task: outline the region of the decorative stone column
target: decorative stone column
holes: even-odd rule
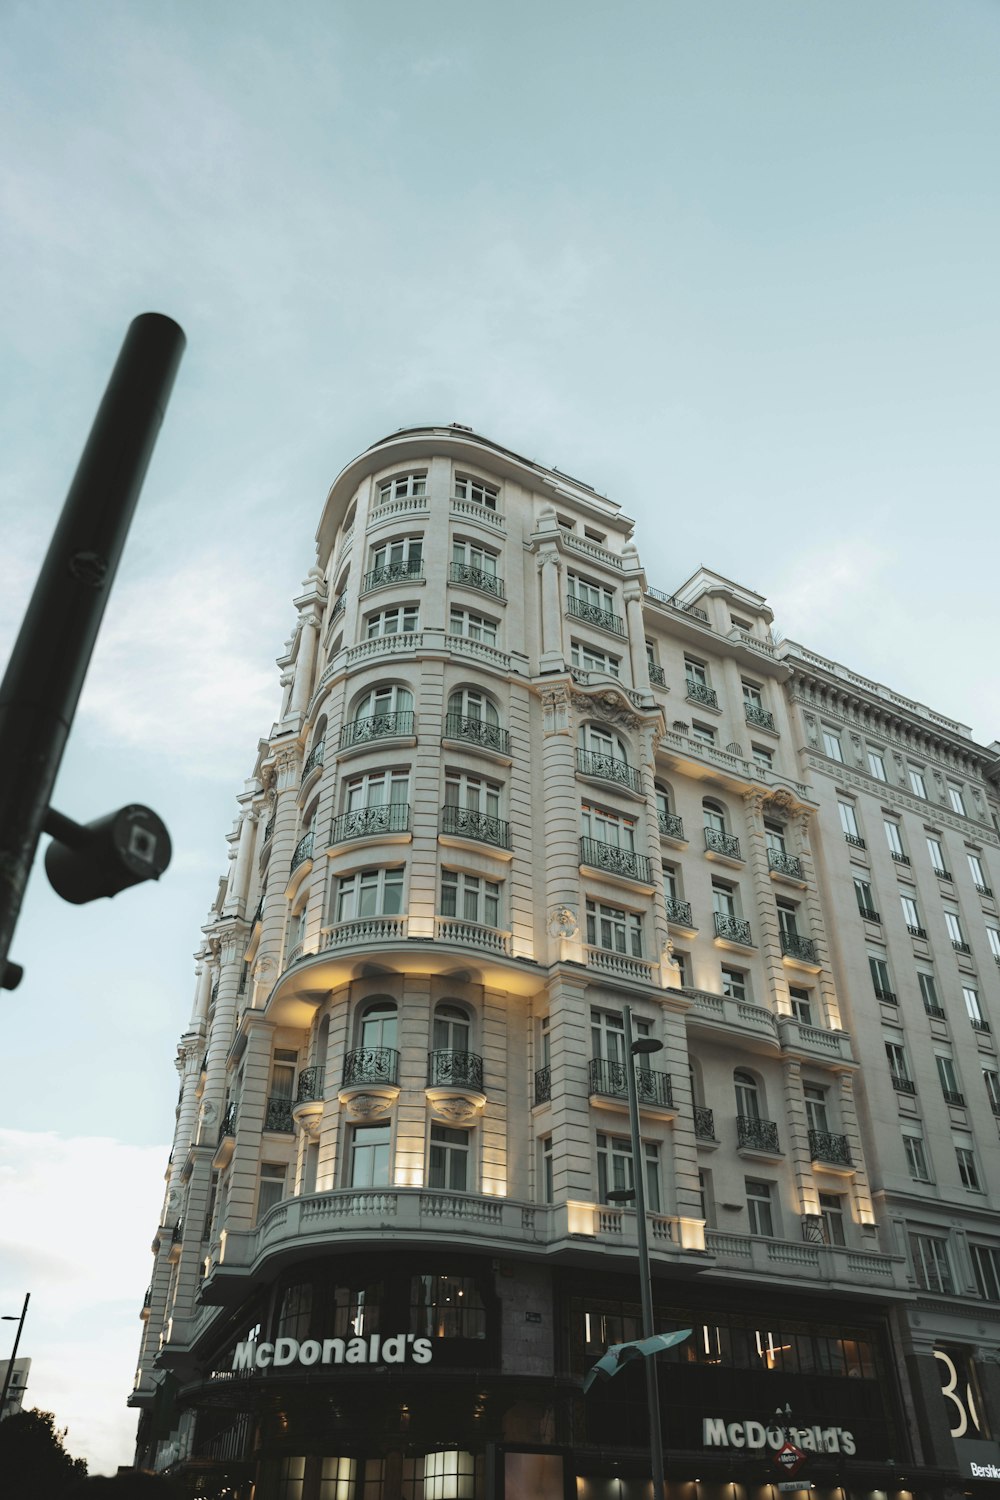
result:
[[[790,1139],[788,1144],[790,1161],[796,1189],[800,1215],[815,1215],[818,1211],[818,1195],[815,1183],[810,1149],[800,1062],[797,1058],[782,1056],[782,1062],[785,1099],[785,1120]]]
[[[562,568],[558,548],[554,541],[541,544],[536,557],[536,564],[541,576],[542,607],[541,612],[541,650],[539,662],[540,673],[562,670],[565,665],[562,637],[562,616],[560,593]]]
[[[852,1192],[856,1214],[864,1232],[871,1236],[877,1235],[878,1229],[868,1179],[854,1095],[854,1074],[845,1071],[839,1074],[839,1112],[842,1129],[847,1139],[855,1169]]]
[[[296,846],[299,820],[297,797],[301,774],[301,751],[297,740],[289,739],[274,749],[273,770],[276,795],[272,839],[260,940],[257,948],[255,968],[256,984],[252,1003],[257,1008],[265,1002],[270,986],[263,981],[276,978],[281,959],[287,913],[286,889],[293,854]]]
[[[313,609],[301,616],[299,640],[294,672],[294,678],[288,711],[289,716],[304,715],[311,697],[320,627],[320,617]]]
[[[651,691],[642,607],[642,592],[639,580],[634,578],[626,581],[624,591],[630,658],[633,682],[636,691],[647,696]]]
[[[235,860],[227,888],[223,911],[225,915],[241,915],[245,914],[252,855],[255,841],[257,814],[251,807],[245,811],[240,826]]]
[[[551,942],[550,961],[566,960],[581,963],[585,960],[582,935],[581,886],[579,867],[580,833],[580,790],[575,777],[573,725],[569,687],[567,683],[558,683],[540,690],[543,716],[542,761],[542,784],[546,789],[543,808],[545,860],[544,868],[546,925]]]

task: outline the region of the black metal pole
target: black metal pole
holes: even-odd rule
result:
[[[26,1293],[24,1302],[18,1323],[18,1327],[13,1348],[7,1367],[2,1389],[0,1393],[0,1420],[2,1420],[5,1406],[12,1377],[16,1356],[30,1298],[30,1293]],[[13,1320],[13,1315],[10,1315],[10,1320]]]
[[[128,531],[186,341],[180,326],[165,316],[149,312],[132,321],[93,424],[29,604],[0,689],[0,985],[12,989],[22,973],[7,957],[65,746]]]

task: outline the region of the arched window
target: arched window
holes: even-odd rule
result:
[[[436,1005],[433,1024],[432,1045],[434,1050],[466,1054],[470,1051],[471,1024],[470,1017],[464,1008],[449,1002],[443,1002]]]
[[[509,750],[509,733],[500,727],[500,716],[496,705],[488,695],[478,688],[464,687],[454,691],[449,695],[445,725],[445,737],[467,741],[507,754]]]
[[[355,522],[357,509],[357,502],[353,501],[349,507],[345,515],[342,530],[345,539],[353,528]]]
[[[393,1000],[383,997],[366,1004],[362,1011],[359,1024],[358,1041],[359,1047],[367,1049],[397,1048],[397,1026],[398,1012],[396,1004]]]
[[[317,767],[324,765],[325,741],[328,721],[325,714],[320,716],[314,729],[311,739],[311,747],[303,765],[302,778],[303,782]]]
[[[624,741],[611,730],[602,725],[594,723],[585,723],[580,725],[578,732],[578,746],[582,751],[599,756],[612,757],[623,762],[628,762],[628,753]]]
[[[341,731],[340,748],[384,737],[408,737],[414,733],[413,696],[408,688],[399,684],[382,683],[364,693],[355,703],[350,721],[344,725]]]
[[[736,1070],[733,1076],[738,1118],[755,1121],[761,1118],[759,1089],[756,1081],[752,1074],[743,1070]]]
[[[712,800],[706,799],[702,802],[704,818],[704,827],[720,834],[727,832],[725,811],[722,806]]]
[[[325,740],[327,725],[327,716],[323,713],[317,722],[312,734],[311,745],[313,751],[321,743]]]
[[[500,719],[498,709],[490,697],[480,689],[465,687],[452,692],[448,701],[447,715],[478,721],[490,725],[499,725]]]
[[[657,780],[655,787],[657,810],[661,821],[673,811],[671,790],[666,783]]]

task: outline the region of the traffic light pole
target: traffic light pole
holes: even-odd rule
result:
[[[129,327],[62,510],[0,688],[0,964],[0,988],[15,988],[23,972],[8,956],[40,835],[47,820],[51,795],[124,544],[186,342],[183,331],[172,319],[153,313],[138,316]]]

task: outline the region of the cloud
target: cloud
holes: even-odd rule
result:
[[[124,1405],[132,1383],[141,1331],[138,1313],[152,1265],[149,1246],[160,1213],[167,1146],[137,1147],[106,1137],[62,1137],[53,1132],[0,1130],[0,1220],[5,1225],[6,1241],[0,1248],[0,1297],[5,1311],[18,1311],[27,1291],[31,1296],[20,1352],[32,1359],[27,1405],[54,1412],[59,1427],[69,1426],[67,1445],[72,1455],[85,1457],[93,1470],[109,1472],[132,1459],[137,1416]]]

